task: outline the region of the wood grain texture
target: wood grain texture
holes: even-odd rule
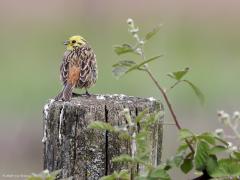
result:
[[[123,153],[131,154],[132,152],[130,142],[118,138],[117,134],[108,132],[104,132],[87,128],[90,123],[94,121],[100,121],[107,122],[115,126],[123,125],[127,123],[126,119],[121,112],[127,107],[133,120],[142,111],[148,108],[149,113],[163,111],[162,104],[158,101],[150,99],[121,95],[91,95],[91,97],[85,96],[74,97],[70,102],[52,101],[44,106],[44,134],[43,140],[44,148],[44,169],[47,169],[51,171],[61,169],[60,177],[64,178],[71,177],[74,179],[83,179],[96,180],[105,175],[110,174],[114,171],[118,171],[128,167],[122,164],[112,162],[112,158]],[[151,142],[151,155],[152,163],[155,165],[159,164],[161,159],[162,143],[163,130],[161,121],[159,121],[152,127]],[[141,167],[136,166],[129,170],[133,173],[138,173]]]

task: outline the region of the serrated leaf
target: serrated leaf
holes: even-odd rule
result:
[[[181,129],[180,131],[180,135],[179,135],[181,140],[186,139],[190,137],[193,137],[194,136],[194,132],[193,134],[189,129]]]
[[[228,148],[224,146],[218,145],[213,147],[209,150],[209,154],[215,155],[215,154],[223,152],[227,150],[228,150]]]
[[[210,175],[213,177],[225,177],[230,176],[235,177],[240,176],[240,166],[239,161],[237,161],[233,159],[223,159],[218,161],[218,166]]]
[[[124,75],[128,69],[128,68],[123,66],[119,66],[114,68],[113,68],[112,72],[115,77],[119,77]]]
[[[106,130],[112,132],[117,130],[111,125],[111,124],[99,121],[95,121],[93,122],[90,124],[89,124],[88,128],[102,130]]]
[[[180,167],[182,171],[186,174],[190,171],[192,170],[193,166],[193,162],[192,161],[194,160],[190,159],[184,159],[184,160]]]
[[[208,173],[208,174],[212,174],[212,172],[214,172],[218,165],[217,161],[217,157],[214,155],[210,155],[207,161],[206,165],[206,169]]]
[[[166,74],[168,75],[168,76],[178,81],[179,81],[188,73],[189,69],[188,67],[183,70],[178,71]]]
[[[116,67],[123,66],[130,67],[137,64],[136,63],[135,61],[127,60],[123,60],[119,61],[111,66]]]
[[[162,180],[170,180],[170,177],[166,171],[167,170],[165,170],[161,168],[158,168],[154,169],[151,173],[149,178],[158,178]]]
[[[205,100],[204,96],[200,89],[191,82],[187,80],[184,80],[184,82],[186,82],[189,86],[190,84],[191,89],[192,88],[196,95],[199,99],[201,104],[203,105]]]
[[[153,36],[159,32],[161,25],[160,25],[156,26],[156,27],[151,30],[153,31],[148,32],[145,37],[145,40],[148,40],[153,37]]]
[[[211,133],[207,132],[208,133],[204,133],[202,134],[197,136],[197,139],[206,141],[206,142],[210,144],[215,145],[215,135]]]
[[[139,70],[143,70],[139,68],[143,67],[142,66],[155,60],[163,56],[164,55],[159,55],[154,57],[153,57],[145,61],[143,61],[143,62],[132,67],[127,70],[126,73],[128,73],[134,70],[138,69]]]
[[[209,147],[207,143],[203,141],[198,141],[197,144],[196,151],[194,157],[194,162],[196,170],[201,171],[205,169],[206,168],[206,164],[207,160],[209,157],[208,153],[209,149]]]
[[[114,162],[134,162],[135,160],[130,156],[126,154],[122,154],[122,155],[115,157],[111,160]]]
[[[133,47],[131,45],[127,44],[122,44],[124,45],[118,45],[114,46],[114,50],[117,55],[119,55],[127,53],[135,53],[135,51]]]

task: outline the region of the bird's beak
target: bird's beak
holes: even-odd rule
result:
[[[69,43],[69,41],[67,39],[65,42],[64,40],[64,45],[68,45]]]

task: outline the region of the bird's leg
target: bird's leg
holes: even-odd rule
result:
[[[75,93],[73,91],[72,95],[73,97],[77,97],[81,96],[81,94]]]
[[[91,95],[88,91],[86,87],[85,91],[86,89],[86,93],[84,93],[88,96],[92,96]]]

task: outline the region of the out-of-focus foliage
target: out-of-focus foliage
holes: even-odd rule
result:
[[[146,71],[154,82],[164,97],[177,126],[179,130],[180,145],[175,155],[174,155],[165,162],[163,162],[157,167],[152,165],[149,160],[150,158],[150,153],[147,138],[151,133],[151,129],[149,128],[156,120],[156,115],[148,117],[146,121],[143,122],[145,112],[136,117],[136,121],[131,120],[129,113],[125,113],[129,127],[125,127],[125,135],[127,129],[127,135],[132,145],[134,142],[136,147],[136,152],[131,155],[123,154],[113,159],[113,161],[117,162],[130,164],[131,166],[138,165],[142,165],[145,172],[135,175],[134,179],[148,180],[155,179],[170,179],[168,172],[170,170],[174,167],[180,168],[182,172],[186,174],[193,170],[203,173],[200,177],[205,179],[216,178],[228,178],[235,179],[240,176],[240,164],[239,157],[240,151],[232,148],[222,136],[218,133],[207,132],[200,134],[196,134],[187,129],[183,129],[176,123],[179,123],[172,109],[169,101],[168,101],[166,92],[163,92],[159,84],[150,71],[147,63],[157,59],[160,55],[145,61],[145,53],[143,49],[145,42],[138,34],[139,28],[136,27],[132,19],[128,19],[129,31],[136,40],[136,43],[135,47],[128,45],[132,49],[127,51],[124,49],[124,45],[118,47],[117,52],[118,56],[126,52],[130,52],[135,53],[141,56],[143,61],[138,64],[134,61],[120,61],[112,66],[115,73],[117,68],[121,68],[125,69],[119,74],[114,75],[121,75],[136,70]],[[191,82],[189,80],[183,79],[188,72],[190,68],[184,68],[186,69],[170,73],[167,75],[176,81],[169,89],[172,89],[181,82],[185,82],[190,86],[201,101],[202,103],[204,101],[204,97],[201,91]],[[233,129],[237,137],[240,137],[237,131],[239,123],[240,115],[236,113],[233,117],[234,121],[234,124],[232,123],[229,115],[223,112],[220,112],[221,121]],[[99,122],[95,122],[89,127],[92,127],[103,130],[113,130],[109,126],[104,123]],[[136,124],[140,122],[140,131],[135,132],[133,127],[138,125]],[[145,37],[151,38],[158,30],[154,30]],[[107,177],[113,180],[116,179],[114,174]],[[121,130],[117,127],[113,127],[121,134]],[[226,157],[219,156],[219,153],[223,153]],[[126,171],[127,174],[131,172]]]

